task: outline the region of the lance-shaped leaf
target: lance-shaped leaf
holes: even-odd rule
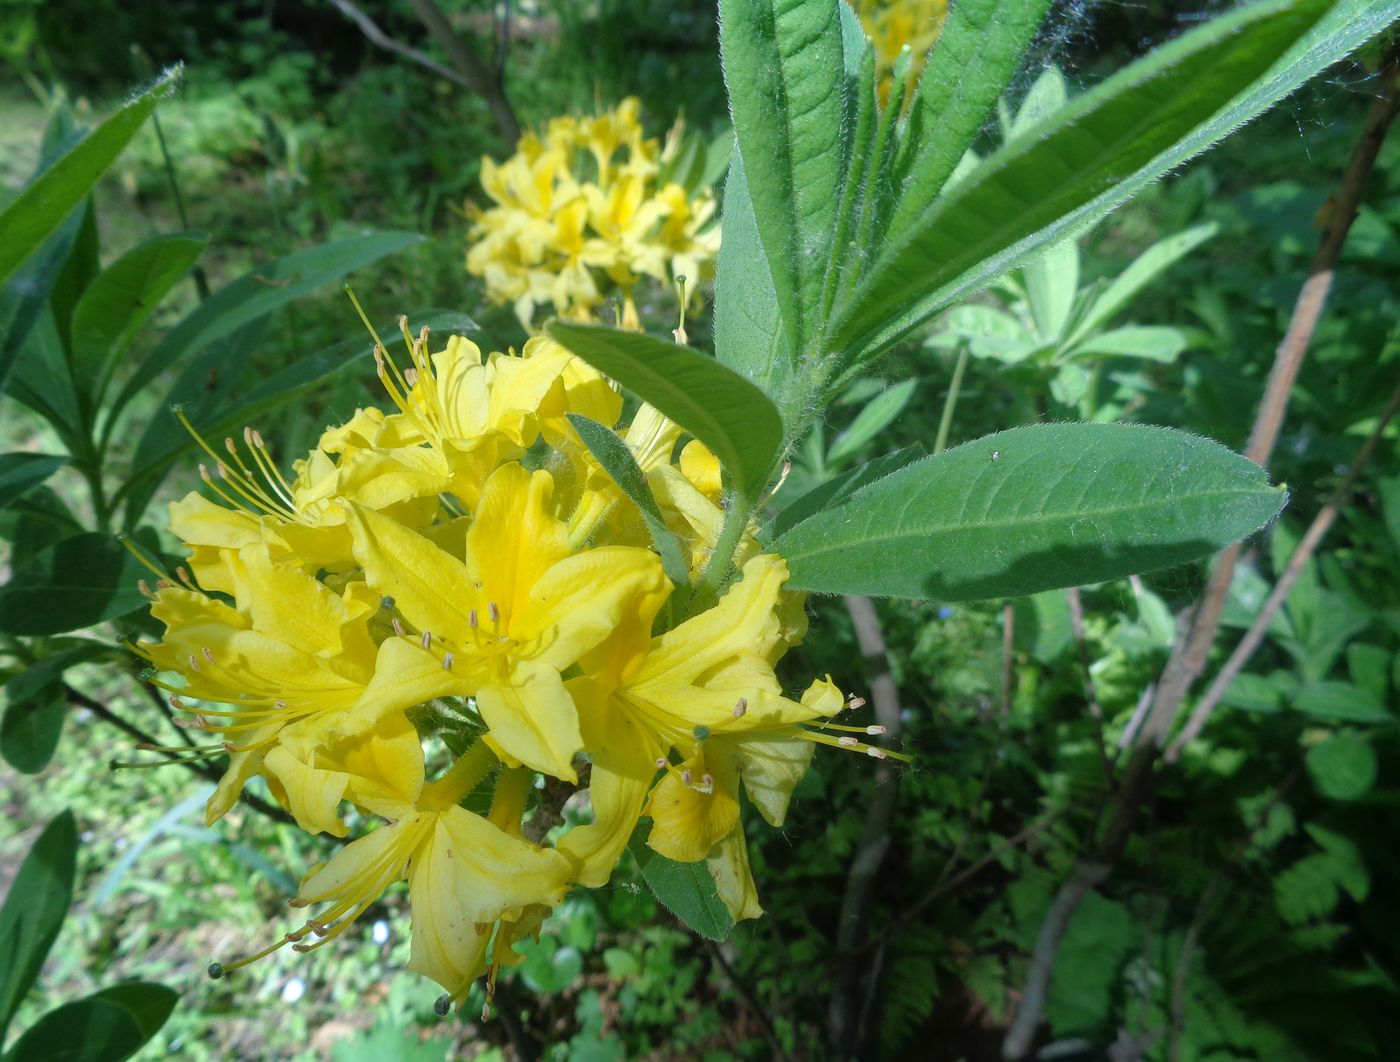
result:
[[[723,365],[697,351],[642,334],[553,321],[545,327],[549,335],[579,357],[636,394],[701,441],[714,453],[742,497],[751,498],[764,486],[774,466],[783,438],[783,424],[774,403],[756,386]]]
[[[761,242],[771,271],[783,319],[789,323],[796,350],[801,351],[812,316],[818,309],[843,173],[844,85],[840,0],[720,0],[720,34],[722,58],[739,153],[742,158]]]
[[[401,232],[370,232],[297,251],[256,268],[215,293],[179,322],[143,361],[118,394],[103,428],[103,442],[110,435],[117,416],[130,400],[177,361],[279,309],[299,297],[340,278],[360,266],[425,240],[420,234]],[[354,320],[347,314],[347,324]]]
[[[100,401],[108,377],[141,328],[175,284],[186,274],[209,240],[206,234],[178,233],[158,236],[128,251],[99,274],[84,291],[72,313],[70,337],[74,384],[95,402]]]
[[[0,1041],[3,1041],[8,1023],[35,979],[66,915],[71,898],[76,865],[76,828],[72,813],[65,811],[48,824],[23,862],[0,911],[0,954],[6,958],[0,965]]]
[[[151,574],[134,558],[115,536],[102,532],[90,532],[67,538],[45,549],[17,569],[7,584],[0,586],[0,631],[15,635],[51,635],[79,629],[131,612],[145,602],[137,583]]]
[[[934,201],[966,152],[1019,67],[1049,5],[1049,0],[960,0],[951,6],[922,76],[908,117],[908,125],[896,163],[896,183],[907,189],[894,211],[890,233],[902,231]]]
[[[613,481],[639,509],[659,555],[666,575],[679,587],[689,582],[687,567],[678,542],[667,527],[644,474],[626,443],[607,427],[582,415],[569,413],[568,418],[584,443]]]
[[[860,490],[925,455],[924,447],[915,444],[884,455],[857,467],[837,475],[809,490],[785,506],[760,532],[760,540],[768,542],[790,530],[801,522],[826,510],[834,508]]]
[[[728,910],[719,896],[714,880],[705,861],[689,863],[677,862],[659,854],[644,843],[651,828],[644,823],[629,841],[628,849],[637,861],[645,881],[657,899],[689,928],[710,940],[725,940],[732,931],[734,923]]]
[[[1282,488],[1271,487],[1262,468],[1212,441],[1170,429],[1126,424],[1057,424],[1014,428],[910,464],[852,495],[843,504],[803,520],[772,544],[787,561],[793,589],[954,601],[1021,595],[1059,587],[1097,582],[1181,563],[1209,554],[1256,530],[1277,513],[1287,497]]]
[[[84,198],[125,147],[158,103],[172,92],[182,70],[176,66],[110,117],[32,182],[0,216],[0,285],[8,280],[30,255],[35,252]]]
[[[1365,6],[1371,15],[1400,14],[1400,3],[1358,5],[1327,0],[1270,0],[1222,16],[1151,53],[1042,122],[1020,134],[901,230],[839,312],[828,347],[851,352],[851,360],[870,359],[946,306],[985,284],[1043,243],[1072,234],[1123,201],[1143,185],[1198,152],[1367,39],[1339,13]],[[1374,33],[1385,24],[1368,18],[1361,21]]]
[[[68,462],[68,457],[24,452],[18,452],[0,455],[0,509],[4,508],[47,479],[59,468]]]

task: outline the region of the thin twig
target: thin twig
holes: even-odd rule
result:
[[[1368,462],[1386,427],[1400,409],[1400,384],[1398,384],[1375,428],[1363,443],[1344,476],[1314,519],[1295,549],[1284,571],[1246,633],[1192,713],[1190,718],[1164,756],[1167,763],[1175,763],[1185,746],[1199,735],[1232,682],[1243,669],[1264,638],[1272,620],[1284,603],[1306,564],[1330,529],[1360,474]]]
[[[865,941],[870,911],[869,899],[890,844],[890,835],[898,801],[898,773],[888,760],[881,760],[875,768],[874,787],[862,834],[850,865],[837,928],[836,951],[837,970],[829,1010],[828,1033],[835,1057],[845,1058],[856,1052],[862,1036],[858,1001],[862,984],[879,977],[878,969],[860,969],[854,959]],[[870,698],[878,724],[883,725],[889,738],[897,737],[901,728],[900,696],[894,680],[877,611],[871,598],[853,595],[844,597],[866,665]]]
[[[1084,615],[1080,587],[1071,587],[1066,590],[1070,615],[1072,633],[1075,641],[1082,670],[1087,707],[1093,723],[1097,751],[1099,756],[1103,781],[1106,787],[1111,784],[1112,768],[1106,747],[1104,735],[1104,719],[1102,709],[1097,699],[1096,689],[1091,670],[1091,662],[1084,632]]]
[[[1020,1060],[1030,1049],[1042,1016],[1058,946],[1084,897],[1112,871],[1126,845],[1139,807],[1148,799],[1158,754],[1192,685],[1204,669],[1220,623],[1220,617],[1241,546],[1237,543],[1220,554],[1207,587],[1167,662],[1138,734],[1102,840],[1080,859],[1051,904],[1032,955],[1020,1002],[1003,1044],[1003,1058]],[[1272,451],[1287,408],[1289,394],[1325,304],[1341,252],[1373,170],[1379,150],[1400,106],[1397,84],[1397,55],[1391,52],[1379,80],[1379,92],[1364,123],[1361,139],[1352,155],[1284,337],[1276,351],[1274,364],[1250,437],[1246,455],[1263,464]]]
[[[447,55],[453,66],[465,79],[468,87],[486,102],[502,136],[509,144],[514,145],[521,135],[521,126],[501,83],[494,78],[491,70],[453,28],[448,18],[433,0],[408,0],[411,6],[432,37]]]
[[[365,13],[349,0],[328,0],[332,5],[356,24],[367,39],[376,46],[402,56],[445,79],[465,88],[473,89],[471,83],[457,71],[438,62],[422,52],[389,36]]]
[[[771,1057],[781,1062],[787,1062],[788,1056],[783,1050],[771,1018],[747,983],[740,978],[724,954],[720,943],[706,939],[705,943],[710,954],[722,970],[748,1011],[756,1018],[762,1028],[771,1050]]]

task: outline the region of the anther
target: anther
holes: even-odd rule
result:
[[[418,374],[416,369],[410,367],[405,369],[403,374],[406,382],[410,387],[416,386],[417,378]]]
[[[430,649],[432,640],[432,636],[430,632],[425,630],[423,633],[420,641],[423,649],[426,650]]]
[[[681,775],[682,783],[687,786],[690,786],[693,778],[692,772],[688,768],[682,770]]]
[[[439,1017],[446,1017],[450,1012],[452,1003],[451,996],[445,993],[435,1000],[434,1007],[435,1014]]]
[[[191,581],[188,571],[182,564],[181,566],[177,566],[176,571],[177,576],[181,582],[188,583]]]
[[[252,444],[258,449],[266,449],[263,439],[257,430],[252,430],[251,432]]]
[[[185,705],[181,698],[177,695],[171,695],[169,698],[169,702],[173,708],[181,710],[185,709]]]
[[[845,710],[856,710],[862,707],[867,703],[865,699],[853,694],[848,697],[845,706]]]
[[[498,624],[500,621],[500,611],[496,603],[490,602],[488,605],[488,611],[493,624]]]
[[[140,579],[138,582],[138,589],[142,596],[149,599],[154,597],[149,585],[145,579]]]
[[[225,437],[224,444],[226,449],[231,456],[237,456],[237,452],[236,445],[231,437]]]
[[[391,626],[397,636],[402,637],[406,635],[401,621],[395,616],[391,621]]]
[[[469,626],[474,629],[479,626],[479,617],[476,609],[471,609],[468,616]]]
[[[852,748],[860,744],[857,739],[848,735],[844,735],[838,738],[838,744],[843,747]]]
[[[665,756],[659,756],[655,761],[655,767],[658,769],[663,769],[667,767],[669,762]]]
[[[212,483],[212,477],[208,469],[204,464],[200,464],[198,467],[200,478],[207,483]]]
[[[452,668],[454,659],[452,653],[449,651],[444,653],[443,665],[444,670],[450,671]]]
[[[708,771],[702,775],[702,785],[707,791],[713,788],[714,782],[713,776]]]
[[[871,725],[866,727],[865,732],[869,735],[883,735],[887,733],[887,728],[883,725]]]
[[[201,651],[207,662],[214,665],[215,661],[212,652],[208,647],[203,647]]]
[[[879,760],[883,760],[887,758],[886,752],[878,747],[870,746],[865,749],[866,754],[872,758]]]
[[[744,716],[748,707],[748,702],[746,698],[741,697],[737,701],[732,713],[734,719],[738,719]]]
[[[243,437],[246,445],[253,449],[254,446],[254,434],[251,426],[245,426],[243,430]]]
[[[194,655],[190,654],[188,657],[188,663],[191,670],[198,672],[200,669],[198,664]]]

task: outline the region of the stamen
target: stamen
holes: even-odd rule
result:
[[[443,668],[448,671],[452,670],[454,659],[453,655],[450,651],[444,652],[443,664]]]
[[[655,765],[657,769],[666,769],[669,765],[669,760],[664,756],[659,756],[655,761]]]
[[[865,750],[866,754],[871,757],[880,760],[886,759],[888,754],[885,750],[874,746],[868,746]]]
[[[471,609],[468,616],[469,626],[474,629],[479,626],[479,617],[476,609]]]
[[[429,650],[431,648],[432,636],[430,632],[425,630],[422,634],[421,641],[422,648],[425,650]]]
[[[391,626],[397,636],[401,637],[405,637],[405,630],[400,620],[395,616],[391,621]]]
[[[211,651],[208,647],[203,647],[201,651],[206,661],[212,664],[216,663]]]
[[[856,738],[846,735],[844,735],[837,739],[840,746],[848,748],[855,748],[860,744]]]
[[[742,718],[746,713],[748,706],[748,702],[746,698],[740,696],[732,712],[733,718],[738,719]]]

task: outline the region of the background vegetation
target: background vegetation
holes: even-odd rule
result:
[[[209,959],[254,948],[317,853],[316,842],[247,806],[211,831],[200,824],[208,783],[193,770],[109,770],[133,742],[104,717],[109,705],[153,735],[167,724],[130,676],[95,666],[70,672],[69,723],[54,759],[37,775],[1,767],[0,884],[8,881],[45,823],[71,807],[80,832],[77,904],[16,1026],[22,1028],[53,1004],[128,977],[176,987],[181,1003],[142,1059],[535,1057],[564,1059],[824,1057],[833,1011],[855,1008],[872,1058],[995,1058],[1053,895],[1106,809],[1117,751],[1174,638],[1173,615],[1196,598],[1205,576],[1196,566],[1006,604],[876,603],[885,651],[870,654],[844,601],[819,599],[792,674],[831,673],[844,690],[892,679],[912,768],[875,773],[856,757],[820,757],[783,831],[749,830],[766,916],[718,945],[689,934],[630,876],[570,898],[518,973],[502,979],[499,1019],[435,1018],[432,991],[401,969],[408,941],[402,896],[310,961],[282,951],[235,980],[206,981]],[[1056,955],[1041,1039],[1067,1057],[1369,1058],[1390,1056],[1400,1028],[1397,691],[1400,687],[1400,455],[1393,426],[1208,728],[1157,776],[1151,806],[1110,880],[1092,892]],[[512,150],[482,96],[373,44],[336,3],[9,1],[0,6],[0,196],[8,199],[33,172],[57,100],[90,122],[169,62],[188,64],[181,92],[159,110],[168,159],[149,123],[95,193],[103,261],[161,232],[205,230],[204,281],[214,291],[273,258],[375,229],[428,236],[354,273],[353,284],[374,318],[442,306],[470,313],[493,350],[524,340],[509,308],[490,309],[462,265],[481,156]],[[1084,237],[1080,281],[1095,295],[1158,240],[1204,224],[1214,233],[1146,286],[1113,323],[1174,329],[1170,357],[1092,357],[1093,409],[1052,354],[1013,360],[952,319],[885,362],[890,388],[854,388],[798,460],[792,484],[908,443],[933,444],[964,349],[948,444],[1009,426],[1085,414],[1182,427],[1241,449],[1329,206],[1377,91],[1376,75],[1355,63],[1338,68]],[[1248,625],[1375,421],[1400,366],[1400,144],[1384,144],[1270,468],[1293,492],[1283,519],[1248,547],[1228,597],[1218,662]],[[655,135],[682,109],[691,129],[713,137],[727,124],[711,4],[697,0],[514,3],[502,84],[522,126],[638,94]],[[1053,17],[1013,97],[1051,60],[1083,86],[1173,31],[1202,5],[1068,5]],[[291,304],[218,385],[234,395],[307,355],[359,335],[345,298],[330,285]],[[288,455],[377,394],[366,357],[256,425]],[[406,0],[363,5],[383,33],[451,65]],[[3,452],[57,450],[42,422],[11,400],[0,431]],[[499,30],[486,3],[443,4],[463,38],[480,46]],[[147,348],[200,301],[196,282],[181,283],[138,341]],[[90,504],[82,478],[65,469],[29,502],[80,511]],[[1026,276],[977,300],[1026,322]],[[851,867],[875,839],[887,845],[880,876],[853,893]],[[156,505],[196,485],[191,460],[176,466]],[[14,564],[37,527],[7,511]],[[154,387],[132,420],[165,417]],[[860,415],[890,393],[885,424]]]

